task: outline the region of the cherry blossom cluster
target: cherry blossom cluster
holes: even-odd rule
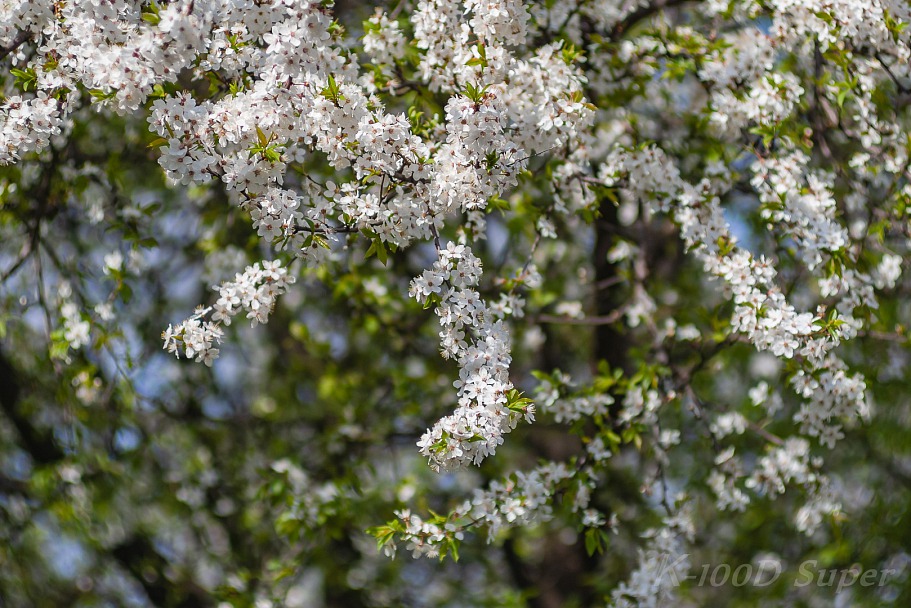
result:
[[[476,490],[470,504],[463,507],[478,525],[482,525],[487,527],[489,541],[493,540],[504,527],[513,526],[519,527],[530,525],[539,521],[546,521],[552,517],[552,501],[554,493],[562,482],[574,476],[574,472],[563,463],[548,462],[527,472],[519,471],[509,478],[502,481],[494,481],[484,490]],[[588,506],[588,492],[579,492],[573,510],[578,511]]]
[[[198,308],[192,316],[175,326],[170,325],[162,335],[165,349],[179,357],[182,353],[186,357],[211,366],[219,353],[218,345],[223,337],[222,325],[229,326],[234,316],[241,312],[246,312],[246,318],[251,320],[251,326],[267,323],[278,296],[296,281],[278,261],[264,261],[250,266],[242,273],[237,274],[233,281],[226,282],[217,288],[219,297],[214,306]]]
[[[398,21],[389,18],[387,14],[379,10],[368,20],[363,41],[363,51],[372,59],[375,64],[388,66],[394,63],[397,58],[403,57],[407,50],[407,42]]]
[[[586,385],[575,382],[568,374],[558,370],[550,374],[536,373],[540,381],[534,393],[542,415],[552,415],[556,422],[571,425],[578,429],[585,447],[584,454],[567,462],[546,461],[527,471],[520,470],[475,491],[471,499],[463,502],[446,514],[423,519],[408,510],[402,524],[391,521],[388,528],[372,530],[387,554],[394,554],[398,544],[404,542],[415,555],[434,557],[448,550],[472,530],[486,528],[488,542],[492,542],[510,529],[550,521],[558,507],[577,515],[586,534],[596,538],[619,525],[616,513],[608,517],[590,505],[605,466],[623,442],[639,441],[636,428],[656,429],[658,409],[671,399],[650,388],[653,383],[648,374],[642,371],[647,380],[627,378],[607,371],[592,384]],[[654,436],[654,448],[666,456],[666,450],[679,443],[679,431],[664,429]],[[607,407],[623,394],[623,411],[615,427],[605,422],[610,420]],[[623,433],[627,438],[623,439],[616,433]]]
[[[383,546],[384,553],[389,557],[395,556],[398,544],[392,540],[392,533],[398,532],[406,543],[407,550],[411,552],[412,557],[425,557],[434,558],[439,557],[444,541],[459,541],[464,537],[464,533],[457,525],[450,522],[439,522],[436,517],[431,521],[426,521],[406,508],[395,513],[401,525],[394,527],[390,526],[390,533],[387,541]]]
[[[24,152],[43,149],[49,142],[48,135],[59,131],[67,115],[78,107],[78,89],[89,90],[96,101],[123,113],[137,110],[157,84],[175,81],[181,70],[188,67],[205,45],[206,33],[214,15],[223,7],[207,2],[205,11],[196,10],[193,2],[174,2],[157,9],[144,20],[137,2],[118,0],[110,2],[82,3],[78,2],[52,3],[16,2],[0,4],[0,44],[14,46],[34,36],[40,38],[40,56],[22,68],[21,77],[26,80],[25,87],[38,92],[33,100],[6,99],[0,107],[0,164],[7,164]],[[22,107],[32,109],[22,117]]]
[[[616,184],[622,176],[634,191],[654,199],[656,211],[670,211],[679,226],[682,237],[692,253],[700,259],[709,274],[723,280],[735,306],[732,322],[733,329],[746,334],[759,350],[769,350],[777,356],[792,358],[796,353],[819,364],[832,348],[838,344],[840,332],[837,327],[828,332],[819,331],[827,320],[820,312],[797,312],[774,282],[776,272],[770,260],[763,256],[755,257],[749,252],[736,246],[736,240],[722,212],[717,195],[708,179],[695,187],[681,179],[679,172],[660,150],[650,147],[642,151],[617,151],[602,168],[602,177],[609,184]]]
[[[689,554],[685,548],[687,543],[692,542],[696,529],[684,504],[675,512],[665,518],[663,527],[648,530],[644,535],[646,542],[646,548],[639,551],[638,564],[628,579],[616,587],[612,592],[610,607],[615,608],[635,608],[643,606],[662,606],[672,604],[677,597],[676,589],[686,579],[690,565]]]
[[[747,487],[757,490],[760,494],[773,496],[784,493],[787,484],[793,481],[800,483],[815,482],[816,474],[812,469],[821,466],[821,459],[814,458],[811,467],[810,444],[806,439],[796,437],[787,439],[784,444],[774,448],[760,459],[756,469],[747,481]]]
[[[809,158],[804,152],[796,151],[784,156],[759,160],[757,169],[751,181],[763,205],[762,218],[781,225],[783,234],[793,237],[800,246],[800,252],[809,269],[813,269],[835,252],[842,252],[849,243],[848,230],[835,219],[836,202],[832,192],[834,181],[834,175],[808,169]]]
[[[465,97],[452,97],[446,107],[447,134],[446,141],[435,156],[435,166],[431,194],[444,211],[459,209],[470,211],[483,210],[489,199],[515,186],[518,173],[524,168],[527,160],[523,151],[505,135],[505,129],[509,123],[505,113],[505,105],[496,95],[485,93],[480,104]]]
[[[805,91],[801,87],[797,78],[792,74],[771,73],[759,78],[744,92],[736,93],[731,88],[721,87],[713,92],[711,120],[714,126],[724,132],[736,132],[749,125],[775,125],[789,116]]]
[[[855,326],[835,317],[824,317],[821,308],[814,313],[797,311],[774,283],[775,273],[770,260],[764,257],[757,259],[746,250],[739,248],[722,213],[711,184],[706,180],[697,188],[682,180],[676,167],[668,166],[666,157],[653,147],[640,151],[619,151],[601,171],[611,185],[620,182],[654,201],[655,210],[671,212],[689,249],[701,260],[709,274],[722,279],[735,307],[730,327],[746,335],[757,348],[788,359],[798,356],[804,368],[792,375],[792,386],[804,400],[793,419],[801,425],[801,432],[831,448],[842,437],[841,422],[869,416],[863,375],[847,373],[845,364],[830,351],[843,339],[854,336]],[[806,471],[809,443],[804,439],[792,438],[791,442],[773,451],[751,475],[746,472],[732,447],[717,455],[708,483],[716,494],[718,508],[742,510],[751,500],[743,488],[768,493],[772,481],[777,492],[783,492],[786,483],[806,486],[818,495],[829,482],[822,476],[778,471]],[[715,419],[710,431],[716,441],[729,434],[743,432],[746,423],[740,418],[721,415]],[[799,513],[802,531],[812,532],[812,523],[821,520],[819,512]],[[839,510],[838,501],[821,499],[812,502],[816,509]],[[641,397],[624,406],[635,416],[649,410],[640,404]],[[868,276],[866,280],[851,282],[846,288],[871,284]],[[800,205],[801,211],[808,213],[814,208],[809,205]],[[784,187],[781,194],[790,196],[793,190]],[[737,483],[747,476],[744,488]]]
[[[812,0],[805,2],[798,0],[774,0],[769,3],[775,15],[772,32],[783,41],[792,44],[803,43],[808,39],[817,40],[824,51],[829,45],[842,44],[846,41],[865,44],[884,50],[896,50],[901,46],[887,26],[886,14],[890,13],[893,18],[907,21],[911,16],[911,12],[905,3],[886,0]],[[908,57],[906,48],[904,57]]]
[[[797,393],[805,399],[794,417],[795,421],[800,423],[802,432],[811,437],[815,437],[825,446],[833,448],[836,442],[844,437],[841,425],[835,421],[843,420],[852,421],[857,417],[864,419],[869,418],[870,410],[866,397],[866,382],[861,374],[850,374],[844,362],[830,355],[817,373],[812,375],[803,370],[798,371],[791,379],[791,383]]]
[[[554,504],[557,494],[571,490],[573,498],[570,510],[579,514],[583,527],[594,530],[617,527],[616,515],[608,521],[602,513],[588,506],[595,484],[592,478],[592,469],[588,466],[571,467],[561,462],[545,462],[528,471],[518,471],[506,478],[492,482],[487,488],[475,490],[473,497],[458,506],[446,515],[438,515],[428,519],[419,516],[406,509],[396,513],[398,521],[391,522],[383,531],[373,530],[387,555],[394,555],[400,542],[416,557],[438,557],[441,553],[455,549],[468,532],[477,528],[487,528],[487,542],[493,542],[506,530],[548,521],[554,517]]]
[[[12,67],[0,97],[0,165],[47,158],[85,113],[142,114],[150,134],[148,145],[170,183],[222,191],[263,242],[286,260],[256,263],[215,289],[218,298],[162,334],[166,351],[212,366],[232,319],[242,312],[253,325],[267,322],[279,297],[296,281],[289,267],[327,267],[343,256],[361,256],[367,265],[413,265],[432,244],[437,258],[410,281],[408,295],[438,316],[440,355],[456,364],[455,406],[423,432],[416,446],[435,472],[476,465],[494,453],[521,421],[534,422],[537,406],[520,394],[510,376],[512,322],[539,322],[518,287],[537,289],[543,278],[531,259],[513,276],[484,277],[479,243],[500,226],[490,212],[525,221],[535,244],[569,227],[580,249],[592,249],[588,224],[611,223],[611,241],[603,259],[620,270],[596,289],[625,294],[611,317],[587,318],[588,298],[568,275],[555,323],[622,325],[632,340],[647,335],[658,366],[671,370],[674,348],[706,357],[738,339],[783,366],[798,403],[788,417],[800,436],[778,437],[765,428],[786,406],[778,392],[763,381],[744,396],[766,420],[722,407],[709,413],[696,396],[689,371],[602,375],[585,387],[561,372],[538,376],[537,410],[581,435],[576,457],[506,475],[445,516],[421,517],[406,509],[376,535],[390,555],[402,540],[415,557],[453,553],[469,527],[486,525],[489,541],[507,529],[550,520],[559,496],[583,528],[603,528],[608,518],[591,505],[599,471],[627,443],[647,457],[645,489],[666,476],[684,434],[664,420],[668,404],[680,404],[702,422],[713,447],[707,483],[720,510],[743,511],[759,496],[774,498],[799,485],[810,497],[796,514],[796,528],[808,534],[843,507],[812,446],[834,447],[852,425],[871,416],[865,377],[852,371],[838,347],[864,334],[879,311],[878,294],[900,286],[903,255],[891,243],[907,241],[906,209],[877,217],[874,199],[910,196],[908,137],[898,110],[881,108],[883,92],[911,90],[911,7],[896,0],[710,0],[692,8],[694,19],[657,18],[654,28],[642,28],[649,16],[680,9],[680,3],[639,0],[575,0],[529,3],[518,0],[418,0],[368,18],[360,44],[334,19],[330,2],[313,0],[40,1],[0,0],[0,54]],[[680,293],[658,293],[649,274],[658,216],[671,219],[687,252],[717,284],[731,316],[716,345],[692,323],[665,314]],[[669,605],[694,531],[683,505],[670,504],[666,488],[659,499],[669,518],[648,534],[633,575],[612,594],[612,606]],[[61,342],[75,350],[89,344],[91,326],[65,288],[60,291]],[[311,523],[340,490],[329,483],[312,499],[294,504],[291,516]],[[732,212],[760,222],[755,247],[730,220]],[[287,461],[273,465],[302,495],[307,476]],[[118,280],[127,262],[119,252],[104,258],[104,276]],[[755,458],[737,450],[744,435],[766,445]],[[103,205],[85,200],[91,224],[105,220]],[[106,179],[102,170],[67,168],[63,174]],[[692,24],[701,19],[727,25],[709,35]],[[589,287],[590,269],[574,258],[573,272]],[[728,201],[743,196],[758,210],[729,209]],[[248,263],[240,250],[230,257],[231,274]],[[110,303],[94,309],[103,321],[114,317]],[[540,344],[544,331],[532,326],[524,334]],[[616,201],[617,220],[602,217]],[[559,261],[564,242],[546,254]],[[363,289],[380,291],[375,277]]]
[[[83,316],[78,305],[72,299],[73,294],[71,285],[67,282],[63,282],[58,289],[58,297],[60,301],[60,314],[63,322],[62,329],[64,339],[71,349],[77,350],[89,343],[91,326]]]
[[[268,243],[316,265],[324,261],[340,233],[359,232],[374,240],[374,251],[435,238],[449,217],[464,212],[470,238],[484,238],[484,213],[489,201],[512,190],[534,154],[572,157],[554,179],[577,199],[586,197],[578,184],[568,186],[584,162],[594,108],[584,100],[585,79],[576,58],[557,42],[522,51],[532,21],[524,3],[513,0],[420,2],[410,17],[414,43],[407,39],[402,22],[380,11],[369,21],[363,51],[386,71],[385,91],[394,92],[401,74],[394,67],[415,47],[421,52],[417,73],[432,89],[446,93],[445,116],[421,123],[402,113],[388,113],[376,93],[381,83],[363,73],[355,55],[346,51],[327,5],[306,0],[249,0],[177,1],[160,5],[117,0],[103,3],[64,3],[58,12],[35,10],[19,3],[4,5],[14,26],[1,31],[5,42],[37,46],[37,52],[21,66],[31,97],[8,97],[0,111],[0,163],[13,162],[20,153],[42,149],[65,125],[66,116],[86,97],[99,111],[130,112],[149,104],[148,122],[163,170],[171,181],[187,185],[221,181],[233,202],[249,213],[255,230]],[[478,281],[473,273],[452,279],[437,310],[442,314],[444,355],[460,360],[459,409],[420,442],[427,454],[446,432],[457,455],[440,459],[449,466],[479,461],[499,444],[518,417],[507,409],[509,349],[504,317],[509,310],[521,314],[521,300],[509,293],[490,308],[469,288]],[[166,348],[177,354],[179,341],[188,356],[210,364],[217,355],[222,330],[238,307],[259,306],[257,298],[245,302],[242,287],[223,289],[218,305],[203,308],[182,324],[165,332]],[[323,155],[333,169],[353,171],[335,183],[303,179],[292,188],[284,185],[290,167],[307,161],[315,154]],[[212,82],[217,93],[206,97],[176,86],[181,72]],[[253,313],[271,308],[271,299]],[[425,278],[436,282],[436,269]]]
[[[508,395],[514,389],[507,372],[511,361],[509,336],[504,321],[496,319],[476,290],[481,274],[480,262],[466,246],[450,243],[439,251],[438,261],[411,282],[410,295],[425,305],[434,304],[442,329],[440,334],[443,357],[456,359],[459,366],[459,378],[454,384],[458,391],[458,406],[454,413],[443,418],[424,434],[418,444],[422,453],[430,459],[433,467],[441,469],[454,468],[471,462],[478,463],[493,453],[503,441],[503,435],[511,431],[523,417],[530,422],[534,419],[534,408],[510,409]]]
[[[716,505],[720,510],[743,511],[753,500],[753,496],[773,498],[786,492],[788,486],[802,487],[807,493],[808,499],[794,514],[795,528],[809,535],[815,532],[826,516],[837,515],[843,507],[834,494],[831,481],[822,471],[822,458],[811,456],[809,440],[801,437],[791,437],[770,447],[759,459],[751,473],[746,471],[742,460],[731,446],[718,454],[715,460],[716,467],[709,475],[707,482],[716,497]]]
[[[20,96],[12,96],[6,99],[0,107],[0,159],[0,164],[6,164],[16,161],[22,154],[43,149],[48,145],[51,137],[61,132],[61,118],[58,103],[55,99],[47,97],[46,93],[42,92],[34,98],[24,99]]]
[[[607,408],[614,403],[614,397],[608,393],[580,394],[572,390],[575,386],[570,376],[558,370],[552,375],[541,382],[535,389],[536,401],[542,410],[553,414],[556,423],[570,423],[583,418],[607,414]],[[573,391],[567,396],[561,396],[561,391]]]

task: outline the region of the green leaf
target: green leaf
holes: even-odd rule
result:
[[[377,549],[381,550],[383,546],[387,544],[393,540],[395,533],[395,529],[389,524],[372,527],[366,530],[367,534],[374,536],[377,542]]]
[[[593,556],[595,553],[602,554],[604,550],[604,538],[601,530],[594,528],[590,528],[585,531],[584,538],[586,551],[589,556]]]
[[[488,63],[486,55],[486,48],[484,43],[478,43],[476,47],[478,51],[478,56],[471,59],[467,61],[465,65],[472,66],[478,65],[483,68],[487,68],[489,64]]]
[[[380,261],[384,266],[387,265],[388,257],[388,252],[384,244],[378,241],[377,256]]]
[[[270,142],[270,138],[268,138],[259,126],[256,126],[256,131],[259,143],[264,149],[268,146]]]
[[[33,69],[29,68],[25,70],[14,68],[9,71],[15,78],[15,84],[24,91],[27,91],[31,88],[35,88],[37,84],[37,75]]]
[[[482,87],[468,83],[462,93],[468,98],[475,103],[481,103],[487,93],[488,86]]]
[[[345,99],[343,95],[341,94],[339,85],[331,73],[328,77],[328,85],[321,90],[322,96],[338,105],[341,101]]]
[[[107,91],[107,92],[100,89],[93,89],[88,91],[89,93],[95,101],[106,101],[114,98],[117,94],[117,90]]]
[[[458,554],[459,541],[454,537],[449,539],[449,545],[450,553],[454,561],[457,562],[459,561],[459,552]]]

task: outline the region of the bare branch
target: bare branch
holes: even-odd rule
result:
[[[610,32],[608,37],[612,40],[618,40],[625,33],[637,25],[642,21],[656,14],[665,9],[681,5],[689,0],[656,0],[655,2],[639,8],[616,24]]]

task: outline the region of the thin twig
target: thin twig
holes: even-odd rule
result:
[[[545,314],[539,315],[533,318],[533,322],[542,323],[578,325],[607,325],[615,323],[620,320],[624,312],[621,308],[608,315],[581,317],[583,318],[565,317]]]
[[[33,250],[31,238],[24,246],[19,256],[10,268],[7,269],[0,277],[0,284],[5,283],[22,265],[26,261]]]

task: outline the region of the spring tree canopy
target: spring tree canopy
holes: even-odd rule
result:
[[[908,605],[911,540],[911,411],[908,363],[911,284],[901,271],[910,245],[911,8],[902,0],[560,0],[404,0],[390,5],[304,0],[0,0],[0,596],[8,606],[543,606],[826,605]],[[702,584],[685,578],[708,564],[754,564],[773,562],[782,575],[768,584]],[[889,571],[876,585],[801,586],[798,566],[808,559],[823,568]]]

